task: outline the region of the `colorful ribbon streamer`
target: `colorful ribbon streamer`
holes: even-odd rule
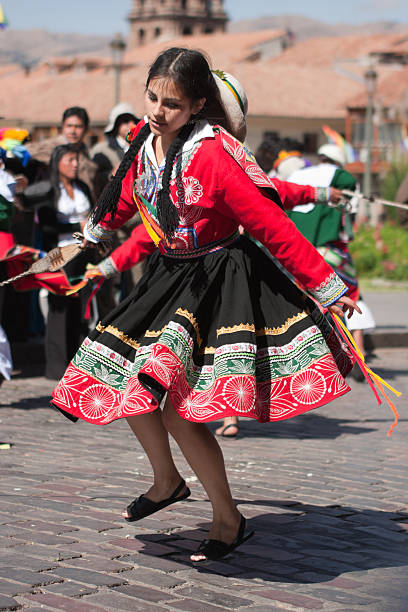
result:
[[[361,369],[375,396],[379,405],[383,403],[377,391],[377,388],[394,414],[394,422],[391,426],[386,436],[390,436],[398,422],[399,416],[398,412],[395,406],[388,397],[384,390],[383,385],[399,397],[402,393],[395,389],[369,368],[365,363],[364,357],[347,328],[338,316],[337,316],[329,306],[329,310],[337,328],[341,336],[348,346]]]

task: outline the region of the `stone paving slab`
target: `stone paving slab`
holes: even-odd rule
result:
[[[408,349],[378,349],[372,368],[406,395],[397,401],[401,421],[390,438],[386,436],[393,417],[386,405],[378,406],[367,385],[351,381],[352,392],[329,406],[289,421],[263,425],[242,418],[239,438],[232,440],[221,439],[233,493],[256,535],[226,560],[198,569],[192,567],[188,555],[205,536],[212,510],[199,483],[174,445],[175,459],[192,490],[192,498],[134,524],[124,523],[119,512],[136,496],[147,489],[152,478],[147,460],[124,420],[101,428],[83,422],[73,425],[47,406],[53,384],[27,368],[0,388],[0,441],[12,442],[11,450],[0,450],[0,610],[62,610],[76,612],[185,610],[189,612],[219,611],[260,612],[321,610],[331,612],[405,612],[408,608],[408,401]]]

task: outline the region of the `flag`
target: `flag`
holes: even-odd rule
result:
[[[5,29],[9,24],[4,12],[1,3],[0,6],[0,27],[1,29]]]

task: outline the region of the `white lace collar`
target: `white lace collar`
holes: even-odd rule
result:
[[[205,138],[214,138],[213,128],[206,119],[197,122],[188,139],[184,144],[181,151],[177,155],[177,156],[192,149],[196,143]],[[145,152],[153,166],[154,166],[157,171],[159,169],[153,147],[154,134],[150,133],[145,142]],[[165,164],[165,157],[160,166],[161,169]],[[148,119],[147,116],[144,117],[147,123]]]

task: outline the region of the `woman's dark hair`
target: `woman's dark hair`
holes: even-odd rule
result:
[[[200,112],[200,116],[207,116],[207,110],[218,98],[218,89],[207,60],[201,52],[194,50],[174,47],[166,50],[158,56],[150,68],[146,83],[146,89],[149,85],[150,81],[156,78],[166,78],[172,80],[184,93],[190,100],[196,101],[202,98],[207,98],[203,111]]]
[[[49,166],[50,170],[50,175],[49,179],[53,189],[54,201],[54,205],[56,205],[58,201],[61,194],[60,183],[59,168],[59,164],[61,160],[66,154],[70,153],[74,153],[78,156],[78,146],[73,144],[65,144],[56,147],[53,151],[51,157]]]
[[[170,182],[173,165],[176,155],[188,138],[194,126],[194,119],[209,118],[215,113],[220,114],[220,105],[218,99],[218,89],[206,58],[198,51],[181,48],[170,48],[159,55],[150,68],[147,79],[146,89],[154,78],[166,78],[174,82],[192,102],[206,97],[205,106],[196,117],[192,117],[190,122],[183,127],[167,151],[165,167],[162,179],[162,188],[158,191],[156,207],[159,223],[167,238],[171,238],[179,222],[178,212],[170,197]],[[116,214],[121,190],[121,184],[140,148],[150,132],[150,127],[146,123],[131,144],[111,182],[107,185],[102,193],[92,216],[92,222],[96,224],[100,221],[109,213],[113,219]]]
[[[123,113],[117,117],[114,123],[114,127],[110,133],[117,137],[119,130],[119,129],[122,124],[131,122],[131,121],[135,124],[136,124],[141,120],[131,113]]]

